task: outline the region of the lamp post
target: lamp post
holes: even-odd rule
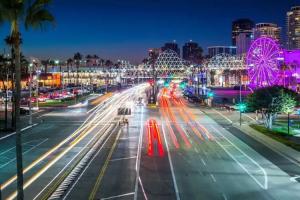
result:
[[[29,68],[29,75],[30,73],[29,80],[29,122],[28,122],[30,126],[32,123],[32,102],[31,104],[32,98],[32,71],[33,63],[30,63]]]

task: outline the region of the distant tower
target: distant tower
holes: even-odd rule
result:
[[[192,63],[199,64],[201,62],[203,50],[198,44],[199,43],[193,42],[190,40],[189,42],[185,43],[185,44],[182,49],[182,58],[187,61],[190,61]]]
[[[241,33],[246,33],[251,34],[254,27],[254,22],[252,20],[248,19],[239,19],[232,22],[232,45],[235,46],[236,46],[236,40],[237,36]]]
[[[300,49],[300,6],[296,6],[291,8],[291,11],[288,11],[287,14],[287,46],[289,50],[298,49]]]
[[[180,55],[180,50],[177,43],[175,42],[177,41],[174,41],[170,43],[165,43],[163,47],[162,48],[161,47],[162,51],[168,50],[172,50],[175,51],[178,55],[179,57]]]
[[[256,23],[254,30],[253,28],[254,39],[256,39],[263,36],[270,37],[275,39],[280,42],[281,40],[281,27],[278,27],[278,25],[273,23],[258,23],[257,25]]]

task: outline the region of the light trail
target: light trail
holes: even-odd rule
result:
[[[93,112],[83,123],[77,130],[57,145],[52,148],[30,164],[22,171],[24,175],[41,162],[47,158],[64,145],[68,143],[68,147],[61,152],[55,157],[50,161],[33,176],[26,181],[24,185],[24,190],[29,186],[43,174],[52,166],[59,160],[74,147],[88,135],[97,128],[98,125],[108,117],[110,122],[112,119],[111,114],[115,112],[116,113],[118,107],[124,104],[127,100],[127,99],[132,97],[133,93],[136,88],[131,88],[130,90],[124,91],[120,93],[110,100],[110,106],[101,113],[98,113],[101,108],[102,108],[102,104],[97,106],[97,109],[93,110]],[[18,175],[15,175],[9,179],[2,184],[2,190],[6,188],[11,184],[16,181]],[[18,193],[15,190],[7,199],[14,199]],[[118,96],[124,94],[124,98],[118,98]],[[138,86],[142,89],[146,86]]]
[[[178,131],[184,141],[187,148],[190,148],[191,146],[191,144],[186,135],[182,129],[178,124],[176,119],[171,109],[170,108],[168,101],[164,96],[162,96],[162,100],[165,106],[164,105],[165,113],[166,111],[168,117],[174,125]]]
[[[169,131],[169,134],[175,147],[178,148],[179,148],[179,144],[177,140],[176,136],[172,128],[171,127],[170,123],[169,123],[167,115],[164,108],[165,106],[164,102],[163,102],[161,98],[160,102],[162,103],[160,103],[163,109],[161,110],[162,112],[162,114],[165,120],[165,122]]]

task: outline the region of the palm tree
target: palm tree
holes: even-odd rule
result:
[[[72,57],[71,59],[70,57],[67,61],[67,67],[68,81],[68,85],[70,82],[70,65],[72,65],[73,61]]]
[[[21,64],[20,60],[21,44],[21,35],[20,28],[21,24],[24,24],[26,31],[30,28],[39,29],[43,29],[46,22],[47,23],[54,23],[54,18],[51,13],[47,9],[47,5],[51,4],[51,0],[32,0],[34,1],[26,0],[0,0],[0,22],[6,22],[10,23],[11,30],[10,35],[12,42],[13,54],[15,69],[15,104],[16,136],[16,144],[17,166],[17,199],[24,199],[23,188],[23,175],[22,152],[20,128],[20,110],[21,88]]]
[[[80,61],[81,61],[83,56],[78,52],[76,53],[75,53],[73,58],[75,62],[76,66],[76,84],[78,87],[79,81],[79,73]]]

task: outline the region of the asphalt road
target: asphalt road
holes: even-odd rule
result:
[[[146,98],[143,93],[144,87],[139,86],[110,97],[106,104],[100,104],[87,114],[87,110],[77,109],[56,111],[41,115],[44,119],[43,123],[23,133],[24,159],[25,166],[30,168],[25,174],[25,199],[156,199],[201,199],[279,199],[300,199],[300,184],[291,178],[300,175],[300,166],[289,161],[272,150],[233,127],[230,120],[236,120],[237,115],[223,115],[210,109],[201,108],[190,104],[177,93],[172,94],[167,90],[161,91],[158,108],[151,108],[144,105],[137,105],[135,102],[138,97]],[[0,156],[3,155],[4,165],[1,172],[1,181],[5,183],[13,177],[15,161],[4,160],[13,150],[13,137],[0,141],[1,147]],[[119,124],[123,116],[117,116],[116,111],[122,104],[132,108],[131,116],[127,116],[129,124]],[[4,197],[14,197],[15,185],[15,179],[3,189]],[[39,157],[48,153],[50,153],[38,162]]]

